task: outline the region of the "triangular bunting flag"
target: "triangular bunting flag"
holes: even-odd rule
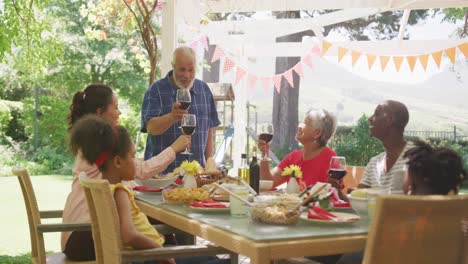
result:
[[[223,50],[217,46],[216,46],[211,62],[212,63],[225,56],[225,54]]]
[[[418,57],[416,56],[407,56],[407,58],[406,58],[411,71],[412,73],[413,71]]]
[[[435,62],[438,67],[439,68],[440,68],[442,53],[442,51],[437,51],[439,52],[435,52],[431,54]]]
[[[302,63],[300,62],[296,64],[293,68],[293,69],[302,79],[304,76],[304,75],[302,67]]]
[[[311,68],[313,67],[312,58],[310,54],[308,54],[303,60],[303,62]]]
[[[456,49],[455,47],[451,48],[445,50],[445,54],[449,57],[453,65],[455,63]]]
[[[249,73],[248,76],[248,85],[251,90],[253,90],[253,89],[255,86],[256,82],[258,78],[258,77]]]
[[[276,89],[278,93],[280,93],[281,85],[281,81],[282,75],[278,74],[279,75],[274,75],[272,79],[273,79],[273,82]]]
[[[234,67],[235,65],[235,63],[229,58],[231,57],[225,57],[225,60],[223,70],[223,74],[224,74]]]
[[[198,40],[193,42],[190,44],[190,47],[196,52],[198,48],[198,44],[199,44]]]
[[[426,71],[428,63],[429,54],[426,54],[422,55],[418,56],[418,57],[423,69],[425,70],[423,71]]]
[[[468,42],[457,46],[459,50],[463,53],[466,59],[468,59]]]
[[[361,53],[353,50],[351,53],[352,61],[352,65],[353,67],[361,55]]]
[[[381,70],[384,71],[389,61],[390,57],[388,56],[379,56],[380,61],[381,65]]]
[[[204,48],[204,50],[208,50],[208,37],[205,35],[204,35],[199,38],[199,42],[201,43]]]
[[[290,69],[283,74],[284,78],[285,78],[292,88],[294,88],[293,77],[292,73],[292,69]]]
[[[262,77],[261,79],[263,88],[266,95],[268,93],[270,82],[271,77]]]
[[[340,62],[344,56],[348,51],[348,49],[347,48],[339,47],[338,50],[338,62]]]
[[[246,73],[246,71],[240,67],[237,67],[237,69],[235,79],[235,84],[236,84],[243,78]]]
[[[322,43],[321,55],[319,56],[324,56],[325,54],[332,45],[330,42],[323,40]]]
[[[370,71],[372,67],[375,62],[376,58],[376,56],[371,54],[367,54],[366,56],[367,56],[368,67]]]
[[[320,55],[320,50],[319,46],[315,45],[311,48],[310,53],[310,54],[319,55]]]
[[[403,57],[401,56],[394,56],[393,59],[395,66],[396,71],[399,72],[399,71],[401,67],[401,65],[403,61]]]

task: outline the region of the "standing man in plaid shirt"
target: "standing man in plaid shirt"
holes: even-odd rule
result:
[[[201,80],[195,79],[196,67],[196,55],[193,49],[184,46],[176,49],[173,54],[172,69],[165,77],[157,81],[150,86],[145,94],[142,106],[141,125],[141,131],[148,134],[145,151],[145,160],[157,155],[169,146],[182,134],[180,127],[180,121],[183,115],[188,113],[196,115],[197,126],[194,133],[191,137],[191,144],[190,151],[194,154],[190,156],[178,153],[176,159],[162,174],[171,172],[185,160],[197,160],[204,168],[206,160],[213,157],[214,153],[214,145],[213,140],[214,130],[220,123],[216,107],[212,93],[207,84]],[[177,89],[190,89],[191,99],[191,104],[188,110],[181,109],[176,101],[176,95]]]

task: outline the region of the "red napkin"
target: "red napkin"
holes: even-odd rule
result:
[[[308,210],[308,218],[310,219],[314,219],[330,221],[334,221],[339,218],[335,215],[331,213],[326,210],[316,206],[314,206],[314,207]]]
[[[190,206],[194,207],[209,208],[228,208],[227,206],[223,204],[218,202],[211,199],[207,199],[200,202],[195,201],[191,203],[190,202]]]
[[[183,181],[179,178],[178,178],[173,182],[178,185],[182,185],[183,183]]]
[[[332,188],[331,200],[333,205],[333,207],[338,208],[350,208],[351,206],[350,202],[345,201],[340,199],[337,190],[334,188]]]
[[[151,188],[144,186],[137,186],[133,187],[133,190],[137,191],[152,192],[160,192],[164,189],[160,188]]]

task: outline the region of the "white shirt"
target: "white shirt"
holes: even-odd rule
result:
[[[387,153],[383,152],[372,158],[367,165],[365,169],[364,174],[361,180],[361,184],[364,184],[371,187],[390,188],[392,192],[399,193],[403,192],[403,184],[406,171],[406,165],[407,159],[403,158],[405,152],[409,149],[414,147],[414,143],[408,141],[399,156],[395,163],[389,171],[386,171],[386,159]]]

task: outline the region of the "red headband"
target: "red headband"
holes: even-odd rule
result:
[[[101,166],[102,166],[107,159],[110,153],[113,149],[113,146],[109,148],[103,152],[99,155],[95,162],[96,166],[100,167]]]

